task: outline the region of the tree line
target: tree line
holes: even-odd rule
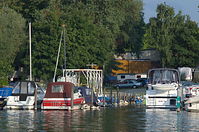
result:
[[[144,23],[143,4],[141,0],[66,0],[36,0],[32,1],[22,0],[8,0],[0,2],[0,47],[1,45],[0,54],[0,71],[1,81],[5,82],[9,75],[20,67],[23,67],[25,75],[27,76],[29,72],[28,22],[32,22],[32,59],[33,77],[48,81],[52,79],[54,71],[59,43],[62,31],[65,30],[64,38],[66,46],[61,48],[60,60],[58,67],[60,74],[64,64],[64,59],[66,59],[66,68],[87,68],[88,64],[94,63],[101,67],[103,67],[106,74],[110,73],[112,68],[116,68],[114,64],[114,54],[121,54],[127,52],[134,52],[139,56],[140,50],[147,48],[156,48],[161,54],[161,63],[163,67],[194,66],[198,64],[198,59],[199,54],[197,52],[199,44],[199,29],[197,23],[191,20],[188,16],[184,15],[180,12],[176,14],[175,13],[173,8],[165,4],[158,5],[157,10],[157,16],[150,19],[149,23]]]

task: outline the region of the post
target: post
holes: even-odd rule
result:
[[[74,98],[73,86],[71,89],[71,110],[73,110],[73,104],[74,106],[73,102]]]
[[[36,111],[37,109],[37,84],[36,86],[34,95],[35,99],[35,107],[34,105]]]
[[[181,97],[179,96],[177,96],[176,103],[177,101],[176,105],[178,113],[180,111],[181,103]]]
[[[93,103],[94,101],[93,96],[94,98],[93,92],[93,88],[91,88],[91,109],[93,107]]]
[[[181,105],[183,94],[183,93],[182,89],[178,83],[177,93],[176,104],[177,110],[179,113],[181,109]]]
[[[119,106],[119,87],[117,87],[117,103]]]
[[[112,105],[112,86],[111,88],[110,95],[110,100]]]

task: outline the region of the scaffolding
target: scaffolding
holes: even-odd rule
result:
[[[63,73],[62,77],[58,79],[58,81],[62,81],[71,82],[76,86],[86,85],[88,87],[93,89],[91,90],[93,90],[95,94],[99,95],[103,95],[103,72],[102,70],[94,69],[63,69]],[[84,84],[83,80],[87,81]]]

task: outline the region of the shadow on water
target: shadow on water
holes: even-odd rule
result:
[[[0,111],[0,128],[1,132],[12,132],[12,131],[16,132],[39,131],[44,132],[48,131],[52,132],[77,131],[86,131],[84,132],[93,131],[117,132],[146,131],[195,131],[199,130],[198,122],[199,118],[199,113],[187,112],[184,111],[179,113],[175,111],[166,110],[162,110],[146,109],[142,106],[135,106],[130,106],[121,107],[113,108],[102,108],[99,110],[84,110],[64,111],[60,111],[56,110],[52,111],[37,111],[37,112],[29,110],[4,110]]]

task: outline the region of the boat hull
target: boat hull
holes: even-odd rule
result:
[[[171,109],[175,109],[176,107],[177,92],[176,90],[172,90],[168,92],[169,91],[164,91],[164,92],[157,90],[147,90],[146,93],[146,107],[149,108],[156,108]]]
[[[78,98],[73,100],[73,109],[71,106],[71,98],[44,98],[42,103],[41,105],[41,109],[47,110],[54,109],[63,109],[61,110],[67,109],[65,110],[74,109],[80,109],[84,103],[84,101],[85,103],[84,98]]]
[[[9,96],[7,101],[7,105],[6,103],[5,109],[34,109],[34,104],[35,100],[34,96],[27,96],[26,100],[22,101],[20,100],[20,96]]]

